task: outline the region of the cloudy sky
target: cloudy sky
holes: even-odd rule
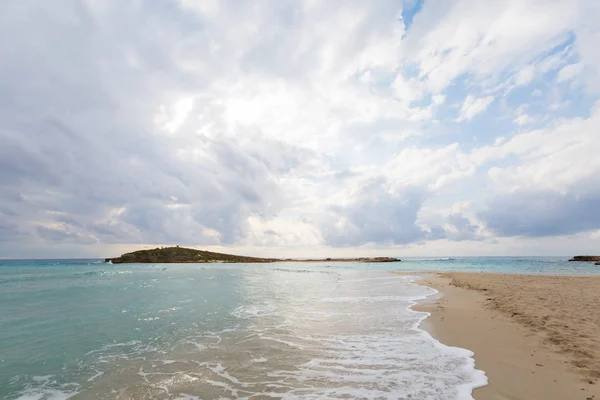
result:
[[[50,1],[11,0],[4,2],[0,18],[0,132],[0,257],[51,257],[116,256],[123,251],[152,245],[177,244],[265,256],[366,255],[566,255],[600,251],[600,6],[598,0],[375,0],[294,0]]]

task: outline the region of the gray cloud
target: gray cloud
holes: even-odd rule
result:
[[[520,191],[509,195],[496,198],[489,203],[489,209],[480,215],[492,232],[499,236],[526,236],[533,237],[565,235],[597,229],[600,225],[600,194],[596,193],[579,194],[571,193],[563,194],[551,191]]]
[[[91,244],[97,242],[92,238],[86,235],[82,235],[69,231],[68,229],[64,229],[48,228],[41,226],[37,226],[36,231],[40,237],[53,242],[63,242],[83,244]]]
[[[432,240],[439,239],[447,239],[455,241],[462,241],[466,240],[475,241],[480,241],[486,239],[482,236],[480,227],[472,223],[472,220],[459,213],[453,213],[433,222],[430,227],[430,231],[427,238]]]
[[[386,192],[383,179],[374,179],[363,187],[353,196],[353,200],[349,205],[335,206],[330,207],[330,217],[324,220],[321,227],[326,243],[333,246],[357,246],[369,243],[392,244],[405,244],[421,240],[428,236],[426,232],[416,225],[417,216],[425,196],[425,191],[420,188],[409,188],[399,195]]]
[[[3,42],[0,48],[1,123],[0,128],[0,199],[7,219],[2,224],[2,239],[15,238],[23,231],[51,242],[91,243],[99,240],[109,243],[215,243],[232,244],[244,235],[246,217],[253,214],[269,216],[277,209],[278,190],[271,175],[299,166],[302,152],[271,139],[265,140],[258,134],[255,141],[240,143],[224,135],[211,138],[196,136],[182,143],[181,138],[160,135],[151,118],[163,100],[169,101],[173,93],[200,92],[211,74],[194,73],[193,78],[168,55],[184,43],[202,50],[203,40],[192,43],[185,37],[193,30],[196,37],[202,37],[202,24],[183,20],[194,15],[166,5],[159,10],[132,7],[124,5],[102,7],[93,14],[82,3],[58,2],[51,7],[42,2],[26,2],[19,5],[7,5],[0,24],[0,35],[22,39]],[[195,161],[181,161],[177,151],[197,145],[205,149]],[[133,24],[126,18],[138,18],[149,11],[158,12],[144,25]],[[206,236],[205,229],[213,229],[221,237]],[[25,26],[17,22],[25,19],[31,23]]]
[[[16,242],[14,241],[22,240],[26,238],[26,234],[22,231],[17,223],[7,220],[5,215],[0,214],[2,221],[0,221],[0,242]]]
[[[479,227],[473,224],[469,219],[462,215],[456,213],[449,215],[446,222],[452,226],[454,234],[446,232],[445,237],[454,240],[471,240],[478,239]]]

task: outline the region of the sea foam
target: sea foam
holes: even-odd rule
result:
[[[472,390],[488,383],[485,373],[474,368],[473,352],[443,345],[419,327],[428,314],[410,309],[415,303],[437,293],[434,289],[420,286],[413,282],[417,277],[367,273],[362,279],[353,274],[337,281],[333,288],[334,296],[316,294],[314,298],[289,299],[286,305],[275,301],[256,303],[238,307],[233,315],[253,322],[248,329],[256,333],[260,339],[269,341],[273,351],[283,346],[298,352],[298,359],[309,356],[307,361],[294,365],[286,365],[284,369],[274,369],[267,372],[271,385],[278,385],[277,398],[357,398],[370,399],[393,398],[436,399],[472,399]],[[232,387],[225,383],[218,383],[225,390],[240,390]],[[246,383],[243,388],[250,393],[251,384]],[[268,298],[277,298],[279,293],[273,293]],[[293,283],[289,289],[294,292]]]

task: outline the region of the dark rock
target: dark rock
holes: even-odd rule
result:
[[[583,255],[581,256],[575,256],[571,259],[569,261],[591,262],[600,262],[600,256]]]
[[[374,262],[378,263],[383,262],[399,262],[402,260],[401,259],[390,257],[375,257],[373,258],[358,258],[353,260],[349,260],[347,261],[366,262]]]

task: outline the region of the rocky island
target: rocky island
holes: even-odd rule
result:
[[[595,262],[600,263],[600,256],[582,255],[578,256],[575,256],[571,259],[568,261],[588,262]]]
[[[140,250],[124,254],[119,257],[111,258],[106,258],[104,262],[111,262],[115,264],[122,263],[261,263],[284,262],[374,262],[378,263],[385,262],[400,262],[400,259],[391,257],[357,258],[336,258],[314,259],[287,259],[267,258],[251,257],[219,253],[174,246],[144,250]]]

